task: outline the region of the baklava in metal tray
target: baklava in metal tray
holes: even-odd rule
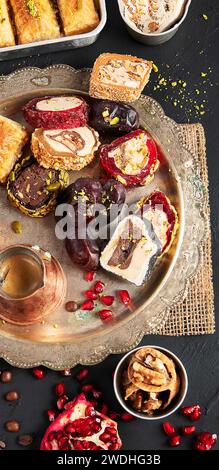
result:
[[[72,0],[71,5],[69,0],[0,0],[0,61],[44,53],[47,53],[88,46],[95,42],[106,23],[106,4],[105,0]]]

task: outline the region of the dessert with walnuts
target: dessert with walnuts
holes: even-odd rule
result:
[[[32,135],[32,141],[31,145],[33,153],[39,164],[45,168],[49,168],[69,170],[80,170],[85,167],[90,163],[91,163],[100,144],[98,134],[95,130],[88,126],[73,128],[65,129],[52,129],[48,130],[40,129],[36,129]]]
[[[168,356],[157,349],[149,347],[143,347],[135,352],[131,357],[123,374],[122,383],[123,395],[129,406],[138,412],[153,416],[157,411],[166,409],[170,404],[179,391],[180,383],[180,379],[176,369],[175,363]]]
[[[58,129],[71,128],[85,126],[88,121],[88,105],[84,99],[78,96],[71,95],[49,96],[39,98],[35,98],[28,102],[23,108],[23,113],[26,120],[33,128],[54,129]]]
[[[142,3],[142,0],[122,0],[123,8],[123,13],[124,17],[131,25],[135,29],[144,33],[150,34],[151,33],[160,33],[169,29],[180,19],[183,14],[186,1],[184,0],[144,0]]]
[[[140,59],[134,56],[108,53],[104,53],[99,56],[94,64],[91,77],[89,95],[95,98],[109,99],[119,101],[131,102],[138,99],[143,89],[148,82],[152,68],[152,63],[146,60]]]

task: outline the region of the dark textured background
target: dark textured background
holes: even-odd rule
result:
[[[107,0],[108,10],[108,23],[101,36],[95,44],[87,48],[60,53],[32,57],[0,63],[0,74],[6,74],[28,65],[43,67],[55,63],[66,63],[77,68],[91,66],[96,58],[101,52],[110,51],[133,54],[153,60],[158,66],[161,73],[173,80],[181,79],[187,81],[187,90],[191,92],[190,98],[195,99],[194,88],[200,89],[200,99],[206,94],[206,114],[200,117],[196,114],[193,104],[186,103],[181,109],[179,105],[175,107],[166,99],[167,91],[153,91],[154,82],[158,77],[154,74],[150,85],[147,89],[147,93],[159,100],[168,115],[180,123],[201,121],[205,127],[207,140],[207,150],[210,185],[210,196],[212,215],[213,259],[216,315],[219,309],[218,283],[219,277],[218,248],[218,220],[219,198],[218,188],[219,182],[219,154],[218,105],[219,99],[217,86],[219,67],[218,55],[219,5],[218,0],[193,0],[187,19],[175,37],[166,44],[155,48],[144,46],[134,41],[128,34],[120,18],[116,0]],[[209,410],[196,425],[198,429],[216,432],[219,427],[218,407],[219,403],[219,345],[217,334],[209,336],[177,338],[153,336],[145,337],[141,344],[154,344],[169,348],[181,358],[187,370],[189,378],[189,389],[185,404],[198,403]],[[32,448],[37,449],[47,423],[43,412],[54,404],[53,385],[59,381],[58,373],[48,371],[44,380],[38,381],[32,377],[31,371],[21,370],[13,368],[13,384],[7,385],[0,384],[0,438],[6,439],[8,449],[21,449],[16,443],[16,436],[5,432],[3,423],[9,419],[18,419],[22,422],[21,433],[34,432],[36,436]],[[121,423],[119,426],[125,449],[131,450],[146,449],[167,449],[166,440],[162,432],[160,422],[152,423],[136,420],[131,423]],[[118,406],[113,394],[111,375],[120,357],[110,357],[101,364],[90,368],[90,380],[104,392],[105,399],[113,410]],[[11,389],[15,389],[21,393],[21,401],[13,406],[5,402],[4,393]],[[78,385],[73,378],[65,378],[69,394],[75,395]],[[178,415],[171,417],[173,423],[180,425],[185,424],[185,420]],[[191,448],[192,438],[186,438],[181,448]],[[200,79],[200,72],[205,71],[211,68],[205,81]],[[0,359],[0,370],[8,367],[4,361]],[[208,14],[208,22],[201,17],[203,13]],[[165,68],[168,63],[171,68]]]

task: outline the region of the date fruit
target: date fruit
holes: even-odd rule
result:
[[[99,132],[103,134],[124,134],[136,130],[139,126],[139,117],[138,113],[132,106],[122,103],[109,100],[97,100],[92,104],[90,112],[90,125]]]

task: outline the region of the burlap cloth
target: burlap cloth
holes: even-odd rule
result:
[[[186,335],[212,334],[215,330],[214,303],[214,296],[212,276],[211,236],[211,234],[203,243],[201,249],[201,261],[199,270],[193,278],[187,290],[184,300],[180,302],[171,310],[167,320],[164,325],[157,330],[155,334],[175,336]],[[204,130],[201,124],[193,124],[191,125],[181,125],[183,140],[189,150],[195,155],[199,156],[201,168],[201,175],[208,197],[206,209],[207,215],[210,221],[210,212],[208,186],[208,173],[206,155],[206,146]]]

